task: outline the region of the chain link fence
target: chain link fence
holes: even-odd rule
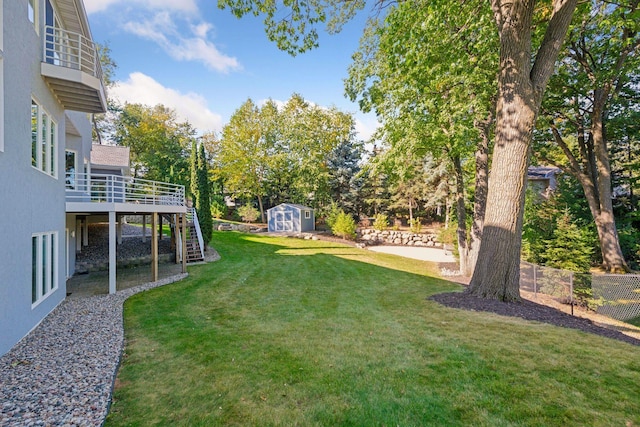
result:
[[[607,274],[605,275],[593,275],[591,284],[593,293],[592,297],[598,313],[622,321],[626,321],[640,317],[640,275],[627,275]]]
[[[640,275],[628,275],[600,274],[594,275],[540,266],[526,262],[521,262],[520,271],[520,290],[547,295],[561,303],[571,305],[571,314],[575,305],[582,306],[614,319],[626,321],[640,317]]]

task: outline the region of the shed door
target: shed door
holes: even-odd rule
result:
[[[293,221],[292,212],[275,212],[275,231],[282,232],[293,231]]]

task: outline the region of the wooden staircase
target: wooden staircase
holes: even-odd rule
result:
[[[197,226],[193,221],[188,221],[187,224],[186,253],[187,255],[187,263],[199,262],[204,261],[200,244],[197,233],[198,233]]]
[[[186,220],[186,259],[187,263],[191,263],[204,261],[204,250],[206,249],[203,242],[196,211],[193,207],[187,209]],[[180,223],[177,231],[182,232],[181,225]]]

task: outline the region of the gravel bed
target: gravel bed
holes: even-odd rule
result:
[[[109,409],[112,390],[124,343],[122,303],[133,294],[184,279],[188,274],[181,274],[173,277],[127,289],[111,295],[100,295],[79,299],[66,299],[29,334],[0,359],[0,426],[102,426]]]
[[[79,264],[94,264],[108,262],[109,256],[109,241],[108,224],[90,224],[88,234],[89,246],[83,247],[81,252],[77,254],[76,261]],[[147,227],[146,241],[142,243],[142,227],[132,226],[124,223],[122,231],[123,237],[122,244],[117,245],[116,256],[117,260],[119,261],[151,255],[151,231]],[[172,254],[170,238],[165,236],[158,243],[158,254]]]

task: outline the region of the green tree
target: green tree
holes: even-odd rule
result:
[[[289,173],[294,201],[320,208],[329,204],[331,200],[331,173],[327,163],[333,152],[342,144],[355,144],[355,122],[352,115],[340,111],[335,108],[326,109],[309,103],[300,95],[294,93],[280,111],[280,149],[288,154],[283,164],[290,168]]]
[[[246,204],[238,208],[238,214],[243,221],[248,222],[254,222],[260,217],[260,212],[250,203],[246,203]]]
[[[388,216],[384,214],[380,213],[379,213],[375,215],[374,220],[373,227],[375,230],[382,231],[386,230],[389,226]]]
[[[428,153],[437,159],[444,158],[449,162],[450,172],[455,179],[459,253],[462,271],[470,273],[478,253],[485,207],[488,173],[488,151],[496,88],[494,75],[498,62],[498,40],[490,24],[492,18],[489,6],[479,2],[467,2],[451,4],[447,2],[430,2],[427,6],[413,0],[402,4],[388,13],[383,24],[376,22],[371,23],[354,58],[346,85],[348,95],[354,100],[358,99],[362,109],[374,109],[383,124],[381,137],[391,145],[387,156],[397,158],[396,174],[399,178],[395,206],[400,202],[408,204],[410,219],[417,203],[414,194],[422,184],[417,181],[412,158],[421,159]],[[467,232],[464,166],[475,152],[476,166],[474,220],[471,234]]]
[[[578,272],[588,272],[590,268],[593,249],[592,241],[587,228],[579,227],[573,220],[568,210],[564,210],[556,219],[555,226],[550,238],[544,241],[545,249],[542,255],[542,263],[547,266]]]
[[[272,168],[272,155],[276,148],[273,136],[270,132],[274,132],[272,123],[263,121],[260,108],[249,98],[241,107],[234,112],[229,122],[223,129],[218,158],[220,166],[220,173],[228,190],[233,194],[239,197],[257,197],[262,220],[265,221],[263,199],[267,193],[269,174]],[[267,112],[272,108],[277,108],[270,101],[262,110]]]
[[[114,100],[108,97],[108,89],[112,87],[114,83],[114,76],[117,68],[117,64],[113,59],[111,55],[111,50],[108,44],[97,44],[96,47],[102,70],[102,79],[107,90],[107,111],[103,113],[91,115],[93,128],[92,132],[92,136],[94,140],[101,144],[104,137],[111,136],[115,132],[114,125],[118,112],[118,108]]]
[[[210,184],[209,175],[209,166],[204,146],[204,144],[200,144],[197,159],[197,186],[196,209],[206,249],[206,245],[210,242],[213,231],[213,223],[211,209]]]
[[[496,115],[496,133],[487,198],[487,207],[478,258],[469,289],[471,293],[479,297],[508,301],[519,300],[519,260],[526,177],[534,126],[541,102],[576,6],[578,0],[553,0],[546,2],[527,0],[490,0],[492,13],[498,33],[500,58],[497,72],[498,88]],[[315,47],[317,40],[316,24],[327,22],[329,31],[338,31],[342,24],[365,6],[365,1],[344,2],[335,0],[321,0],[310,2],[276,2],[264,0],[219,0],[218,7],[228,7],[238,16],[249,14],[265,16],[267,36],[277,42],[279,47],[293,54]],[[533,28],[545,28],[541,38],[534,38]],[[421,9],[432,3],[417,2],[414,7]],[[537,9],[545,13],[538,15],[534,26],[534,16]],[[444,7],[456,4],[443,1]],[[381,2],[378,6],[383,7],[387,3]],[[502,261],[496,265],[496,258]]]
[[[344,239],[349,239],[353,240],[356,236],[356,223],[352,216],[345,212],[340,210],[331,228],[333,234],[340,237]]]
[[[360,190],[362,186],[362,180],[358,175],[360,171],[360,163],[362,155],[362,142],[351,140],[347,140],[342,142],[329,153],[326,162],[329,174],[329,179],[328,183],[332,201],[336,202],[344,211],[358,217],[361,211],[360,194]]]
[[[613,134],[608,132],[610,119],[616,116],[617,121],[624,123],[634,109],[620,109],[618,104],[629,99],[625,94],[637,97],[638,87],[633,77],[638,75],[640,64],[640,12],[637,1],[615,4],[601,1],[583,3],[579,8],[559,64],[557,75],[551,80],[547,98],[543,105],[544,121],[548,131],[541,135],[541,141],[557,145],[564,155],[563,161],[553,162],[576,178],[581,184],[598,232],[604,268],[612,272],[629,272],[621,249],[614,216],[610,158],[607,144],[619,142],[612,139]],[[542,158],[552,162],[556,159],[544,154],[550,148],[538,150]]]
[[[199,182],[198,178],[199,166],[198,157],[199,159],[197,142],[194,138],[191,143],[190,158],[190,184],[189,188],[193,204],[193,206],[197,206],[197,196],[199,192],[198,188]]]
[[[175,111],[161,105],[151,107],[140,104],[127,104],[123,106],[116,124],[115,141],[120,145],[128,146],[131,150],[131,160],[135,176],[143,177],[147,179],[184,185],[188,188],[190,175],[189,168],[189,151],[195,132],[191,125],[187,122],[177,122]]]

